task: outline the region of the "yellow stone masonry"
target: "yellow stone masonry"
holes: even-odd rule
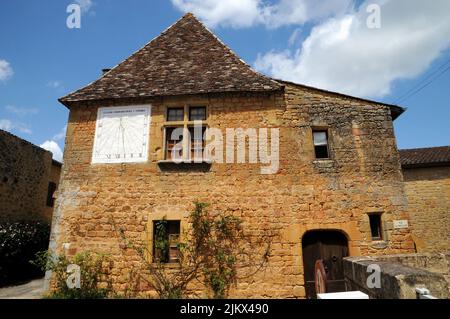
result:
[[[408,198],[411,222],[413,227],[413,236],[418,252],[450,252],[450,166],[444,166],[442,167],[408,168],[403,169],[406,194]]]
[[[187,216],[195,200],[211,203],[210,211],[229,211],[242,218],[245,229],[257,235],[275,230],[279,235],[273,244],[268,266],[254,277],[238,282],[231,292],[231,297],[258,298],[301,298],[305,297],[302,254],[302,236],[309,230],[327,229],[342,231],[349,240],[350,255],[394,254],[415,252],[409,229],[393,229],[393,220],[408,219],[407,205],[390,111],[386,106],[287,84],[286,92],[258,94],[218,94],[147,99],[81,103],[72,107],[69,119],[64,157],[65,161],[53,222],[51,248],[59,252],[66,248],[69,255],[86,250],[109,252],[114,260],[113,274],[115,289],[126,289],[131,264],[140,262],[138,256],[129,252],[125,255],[120,248],[120,240],[108,222],[110,217],[125,230],[128,237],[139,239],[145,234],[147,222],[162,214],[169,216]],[[260,174],[260,164],[212,164],[209,171],[178,170],[170,171],[161,169],[157,161],[163,159],[163,127],[167,107],[187,104],[194,105],[207,105],[209,114],[208,124],[225,132],[225,128],[280,128],[280,165],[277,174],[265,175]],[[152,104],[152,117],[150,135],[149,162],[141,164],[92,165],[91,160],[97,110],[99,106]],[[312,140],[312,127],[329,127],[332,160],[315,161]],[[368,213],[382,213],[384,244],[371,241]]]

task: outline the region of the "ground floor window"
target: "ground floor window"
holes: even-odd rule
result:
[[[153,221],[153,254],[155,262],[168,263],[176,263],[179,259],[179,248],[180,226],[180,221],[166,220]]]

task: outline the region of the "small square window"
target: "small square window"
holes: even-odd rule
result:
[[[369,214],[369,218],[371,233],[372,240],[382,240],[382,231],[381,214]]]
[[[183,121],[184,119],[184,108],[169,108],[167,111],[167,121]]]
[[[206,107],[191,107],[189,110],[189,121],[201,121],[206,120]]]
[[[318,159],[325,159],[329,158],[329,157],[328,134],[326,130],[317,130],[313,131],[313,138],[315,153],[315,157]]]
[[[179,261],[179,248],[180,226],[180,221],[174,221],[160,220],[153,222],[153,251],[154,261],[158,261],[162,263],[174,263]]]

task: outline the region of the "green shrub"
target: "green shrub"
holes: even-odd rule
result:
[[[47,223],[36,221],[21,221],[19,222],[6,222],[0,223],[0,287],[7,285],[19,283],[28,280],[40,277],[44,275],[43,271],[29,262],[34,258],[36,253],[48,248],[50,232],[50,227]]]
[[[243,278],[248,278],[254,275],[265,267],[270,253],[272,240],[276,234],[269,229],[264,235],[253,238],[244,232],[241,219],[229,212],[217,212],[210,214],[207,209],[208,203],[194,202],[195,208],[190,214],[187,223],[189,227],[183,231],[182,241],[178,243],[178,260],[170,265],[167,255],[169,244],[165,217],[154,224],[154,252],[148,250],[147,242],[138,241],[127,238],[123,228],[118,228],[112,215],[110,219],[113,227],[120,235],[124,243],[123,250],[134,249],[142,259],[145,272],[138,268],[134,269],[137,275],[135,278],[143,279],[153,287],[161,299],[179,299],[189,297],[188,285],[195,281],[204,284],[208,289],[208,293],[210,297],[222,299],[227,298],[231,286]],[[238,266],[242,269],[240,276],[238,278]],[[150,261],[149,255],[153,257]]]
[[[54,286],[52,290],[46,297],[53,299],[101,299],[113,296],[112,284],[109,276],[111,268],[109,257],[103,254],[88,252],[79,253],[70,258],[63,255],[56,257],[51,257],[47,251],[38,253],[33,263],[39,266],[44,270],[51,270],[54,277]],[[72,264],[76,265],[80,267],[80,288],[69,288],[66,281],[70,275],[67,271],[67,267]]]

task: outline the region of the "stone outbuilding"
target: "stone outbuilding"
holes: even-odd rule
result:
[[[416,248],[418,252],[430,252],[439,253],[450,252],[450,146],[400,150],[400,154],[406,194],[408,198],[410,216],[413,228],[413,235]]]
[[[58,187],[62,164],[52,159],[52,153],[43,149],[8,132],[0,129],[0,222],[40,220],[42,221],[51,222],[55,198],[55,193]]]

